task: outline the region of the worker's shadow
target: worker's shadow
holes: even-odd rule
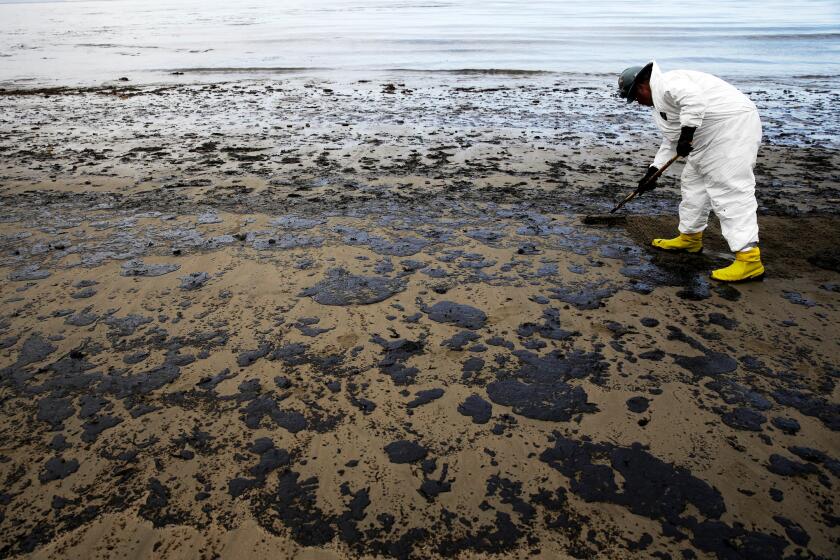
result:
[[[708,251],[697,253],[666,252],[651,247],[647,249],[651,255],[651,264],[664,273],[663,284],[684,288],[676,293],[680,298],[692,300],[699,300],[708,298],[713,291],[725,299],[736,301],[740,296],[740,292],[732,285],[710,280],[709,271],[730,264],[728,260],[717,254]]]

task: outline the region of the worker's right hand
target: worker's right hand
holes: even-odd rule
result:
[[[658,172],[658,168],[654,166],[650,166],[647,171],[646,175],[639,181],[637,190],[640,194],[654,190],[657,186],[657,178],[649,182],[647,181]]]

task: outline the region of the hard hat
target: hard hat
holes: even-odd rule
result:
[[[635,66],[625,69],[620,75],[618,81],[619,97],[627,99],[628,103],[634,101],[636,97],[635,87],[639,81],[649,78],[653,63],[653,61],[644,66]]]

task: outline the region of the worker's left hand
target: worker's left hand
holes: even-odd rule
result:
[[[679,156],[686,157],[692,152],[693,148],[692,144],[695,131],[696,131],[696,127],[682,127],[680,136],[677,143],[676,151]]]
[[[648,182],[650,178],[658,172],[658,168],[654,166],[650,166],[647,171],[644,177],[639,181],[637,189],[639,194],[642,194],[654,190],[657,186],[657,180],[653,180]]]

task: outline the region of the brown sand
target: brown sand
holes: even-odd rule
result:
[[[259,122],[226,86],[162,100],[140,95],[119,101],[144,105],[121,107],[95,93],[59,96],[51,106],[36,96],[13,97],[17,133],[4,124],[2,252],[0,383],[0,557],[107,558],[648,558],[655,553],[728,558],[772,558],[797,552],[831,558],[837,551],[838,359],[838,273],[809,263],[808,258],[836,247],[838,222],[825,191],[836,187],[831,170],[812,178],[799,201],[821,215],[791,215],[789,202],[766,200],[760,222],[768,279],[734,288],[715,285],[706,275],[728,255],[713,224],[702,256],[663,255],[647,249],[649,238],[673,233],[673,213],[631,217],[626,228],[583,227],[579,213],[603,209],[638,166],[624,144],[642,138],[594,140],[584,155],[577,146],[589,141],[573,121],[544,138],[521,141],[529,116],[519,100],[495,101],[510,110],[505,128],[482,123],[500,107],[476,102],[472,123],[454,140],[425,121],[424,111],[402,111],[403,124],[381,125],[398,100],[382,95],[369,114],[344,128],[340,100],[317,101],[325,116],[310,127],[293,113]],[[163,125],[160,107],[197,107],[211,114],[236,104],[223,136],[175,135]],[[810,158],[821,149],[772,145],[762,154],[765,178],[797,175],[796,157]],[[461,325],[436,320],[434,304],[453,302],[483,311],[484,319],[452,312]],[[33,107],[58,123],[14,146]],[[385,447],[403,440],[418,444],[426,456],[395,463]],[[127,262],[139,259],[146,265],[178,265],[158,276],[121,276]],[[674,196],[665,189],[630,210],[673,210]],[[310,293],[336,277],[335,268],[367,280]],[[366,298],[382,289],[381,302],[326,305],[330,297]],[[288,99],[315,105],[313,89],[289,87]],[[410,94],[445,105],[446,90],[431,88]],[[181,278],[193,272],[209,275],[195,290],[181,289]],[[78,466],[50,477],[50,461],[57,456]],[[441,388],[440,397],[409,409],[418,392]],[[69,143],[53,142],[53,133],[77,122]],[[262,151],[235,151],[246,141],[265,149],[267,159],[242,157]],[[261,87],[249,98],[262,106],[278,102]],[[564,101],[580,109],[590,103],[584,94]],[[782,430],[776,418],[795,420],[800,430]],[[633,413],[633,397],[647,398],[646,409]],[[520,92],[538,98],[551,87]],[[611,192],[603,182],[612,173],[617,181]],[[142,134],[144,110],[153,130]],[[410,155],[426,142],[438,148]],[[479,402],[472,418],[463,406]]]

